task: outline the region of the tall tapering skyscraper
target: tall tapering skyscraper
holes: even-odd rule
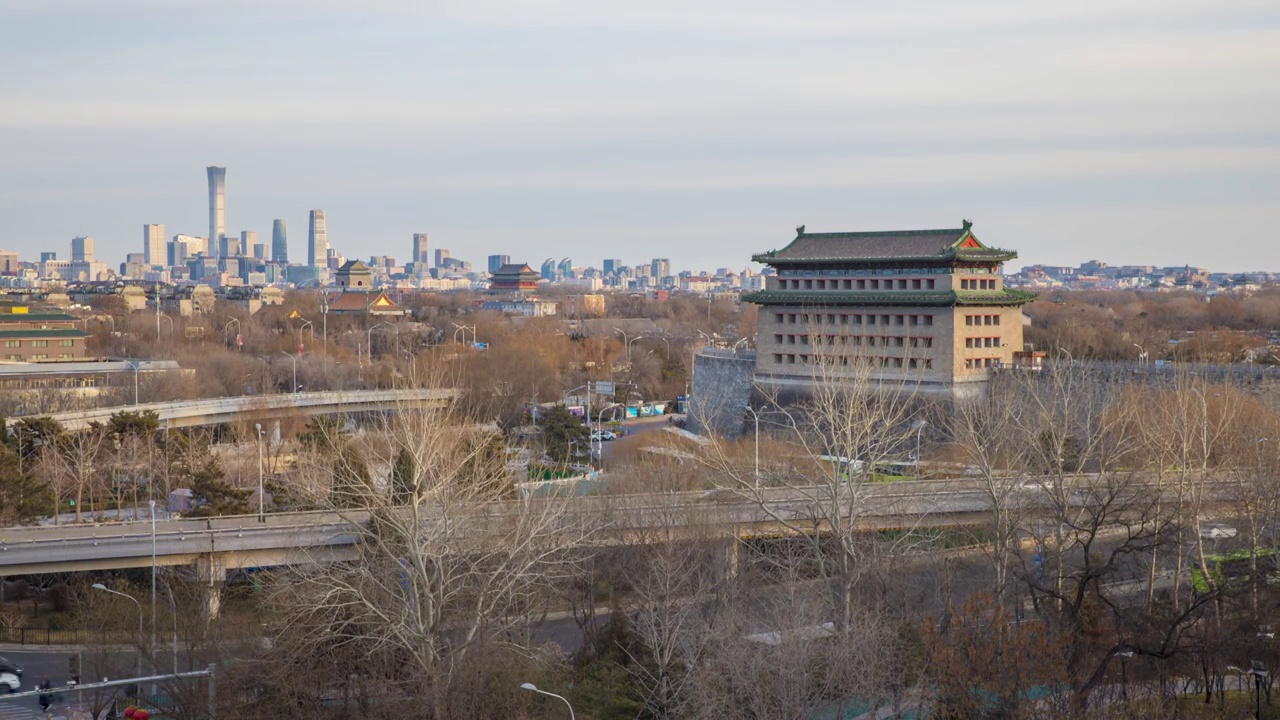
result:
[[[327,267],[328,248],[325,215],[323,210],[311,210],[309,220],[308,247],[308,265],[315,267]]]
[[[275,219],[273,224],[272,247],[272,260],[277,263],[284,264],[288,264],[286,225],[284,219]]]
[[[221,239],[225,234],[225,183],[226,167],[208,166],[207,171],[209,195],[209,209],[210,227],[208,240],[209,254],[217,255],[221,247]]]
[[[428,245],[428,235],[425,233],[416,233],[413,235],[412,258],[412,262],[425,264],[429,262]]]
[[[143,226],[143,253],[146,264],[153,266],[164,266],[166,262],[165,229],[163,224],[148,224]]]

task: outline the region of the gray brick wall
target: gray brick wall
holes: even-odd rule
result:
[[[752,392],[756,357],[754,352],[738,352],[723,349],[705,348],[695,356],[694,372],[691,385],[691,395],[687,416],[687,429],[698,434],[714,434],[727,437],[736,437],[742,432],[744,415]]]

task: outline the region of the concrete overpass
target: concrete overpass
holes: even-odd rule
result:
[[[83,411],[56,413],[48,415],[69,430],[86,429],[92,422],[107,423],[113,413],[151,410],[158,414],[161,428],[177,428],[219,424],[246,419],[257,420],[304,414],[337,414],[443,405],[456,396],[456,391],[449,389],[402,389],[396,390],[336,391],[269,394],[190,400],[109,407]]]
[[[353,558],[368,512],[358,510],[267,513],[261,521],[254,515],[156,521],[153,546],[157,565],[188,565],[213,556],[223,570]],[[767,510],[749,498],[729,490],[495,502],[480,507],[483,515],[512,516],[528,511],[529,503],[569,502],[570,520],[600,529],[604,534],[624,541],[656,528],[683,527],[700,530],[710,527],[741,538],[771,536],[788,532],[778,519],[821,530],[814,509],[820,489],[775,488],[764,493]],[[153,537],[150,523],[145,520],[94,524],[0,528],[0,576],[149,567],[152,561]],[[934,480],[867,485],[866,497],[860,500],[856,526],[868,530],[972,525],[986,521],[990,512],[990,499],[970,480]],[[1027,506],[1046,505],[1050,499],[1040,490],[1025,490]],[[1074,497],[1072,504],[1085,504],[1085,497]]]

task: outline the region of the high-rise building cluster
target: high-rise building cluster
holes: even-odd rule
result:
[[[270,243],[259,241],[256,229],[229,230],[227,223],[227,167],[210,165],[206,169],[209,230],[205,236],[176,233],[166,240],[166,224],[149,222],[142,226],[141,252],[130,252],[116,270],[95,257],[94,239],[88,235],[72,238],[69,259],[59,259],[57,252],[41,252],[40,262],[20,262],[17,254],[0,251],[0,286],[35,287],[47,282],[93,282],[129,279],[146,283],[195,283],[217,286],[288,284],[298,286],[328,285],[348,260],[331,242],[325,209],[310,210],[307,217],[305,263],[290,258],[286,219],[273,219]],[[486,263],[474,269],[470,261],[452,255],[449,247],[431,247],[426,232],[410,233],[409,261],[401,264],[389,255],[370,255],[367,266],[373,286],[446,290],[487,290],[492,275],[514,265],[510,253],[488,254]],[[530,267],[517,281],[524,288],[532,282],[564,285],[591,290],[603,288],[636,289],[684,288],[701,291],[739,277],[726,271],[713,275],[689,272],[673,275],[669,259],[657,258],[639,265],[627,265],[622,258],[604,258],[600,267],[582,267],[569,258],[549,258],[536,270]]]

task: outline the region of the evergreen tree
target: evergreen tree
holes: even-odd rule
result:
[[[589,436],[588,429],[581,419],[573,415],[563,405],[558,405],[543,415],[538,424],[541,431],[545,453],[556,463],[568,463],[572,458],[577,447],[586,447]]]
[[[397,454],[392,468],[391,479],[391,503],[398,505],[407,504],[414,495],[420,492],[416,475],[416,463],[414,458],[407,448],[402,447]]]
[[[334,505],[338,507],[350,508],[367,507],[373,491],[373,487],[368,466],[361,454],[349,444],[344,446],[334,455],[331,490]]]
[[[8,445],[0,445],[0,522],[7,524],[18,524],[30,522],[53,513],[53,496],[51,488],[45,483],[38,481],[31,472],[22,469],[16,450]]]
[[[142,412],[123,411],[112,414],[106,429],[118,442],[129,436],[149,437],[159,430],[159,421],[158,414],[150,409]]]
[[[325,416],[316,416],[311,419],[303,431],[298,434],[298,440],[304,447],[320,452],[332,452],[343,446],[346,436],[343,427],[343,423],[338,419]]]

